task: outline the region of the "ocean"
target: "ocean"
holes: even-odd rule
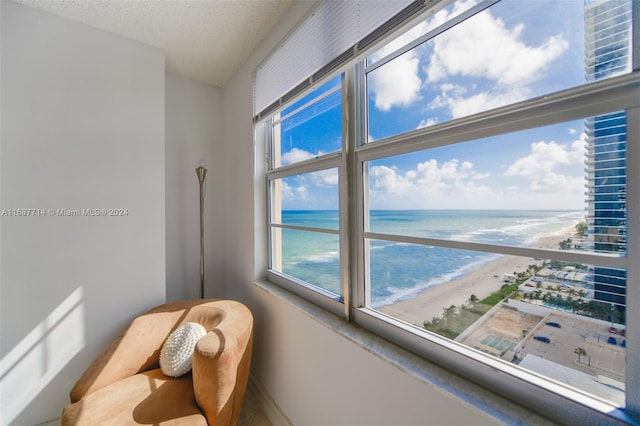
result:
[[[554,234],[583,220],[584,211],[515,210],[379,210],[370,212],[370,232],[525,247],[529,246],[541,236]],[[457,278],[489,261],[495,259],[497,255],[477,252],[378,240],[367,240],[371,260],[368,280],[372,306],[377,307],[413,297],[425,289]],[[339,295],[339,240],[337,235],[286,229],[282,230],[282,269],[284,273],[294,276]],[[338,230],[338,211],[294,211],[282,211],[282,223],[286,224]]]

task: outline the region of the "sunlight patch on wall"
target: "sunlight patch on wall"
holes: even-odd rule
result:
[[[0,378],[1,424],[9,424],[14,420],[85,345],[85,320],[82,289],[80,286],[71,294],[40,323],[19,342],[0,362]]]

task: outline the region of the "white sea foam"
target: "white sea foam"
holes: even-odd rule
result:
[[[339,258],[339,251],[332,251],[321,254],[307,256],[305,259],[306,262],[311,263],[328,263],[333,262]]]
[[[455,280],[497,258],[500,256],[491,254],[484,257],[480,260],[466,264],[453,271],[431,279],[425,282],[418,283],[414,286],[405,288],[387,287],[387,289],[391,294],[386,297],[378,299],[372,302],[374,308],[394,303],[403,300],[413,299],[420,293],[428,288],[436,286]]]
[[[461,212],[421,212],[403,211],[396,214],[404,219],[401,223],[380,217],[374,225],[375,231],[392,234],[478,242],[491,244],[523,247],[531,245],[542,236],[554,235],[584,219],[584,212],[493,211]],[[372,262],[369,279],[372,286],[371,295],[375,307],[414,297],[423,290],[454,280],[498,256],[416,244],[372,239],[369,245]],[[283,260],[290,267],[301,268],[300,272],[315,274],[329,271],[332,275],[339,269],[339,250],[329,250],[337,245],[327,245],[323,238],[303,238],[291,235],[290,249],[283,255]]]

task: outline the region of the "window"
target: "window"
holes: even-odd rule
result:
[[[268,174],[270,207],[269,211],[270,279],[282,283],[307,288],[310,294],[320,294],[319,300],[326,298],[333,311],[341,312],[343,274],[341,268],[345,251],[340,242],[341,231],[344,227],[338,212],[345,209],[339,190],[343,143],[342,116],[342,77],[338,76],[272,118],[267,134],[270,169]]]
[[[324,84],[307,89],[306,96],[272,114],[265,127],[269,146],[268,183],[270,246],[269,279],[417,353],[441,363],[512,398],[527,399],[527,392],[546,392],[540,407],[560,407],[566,397],[585,406],[604,401],[599,410],[617,418],[640,413],[639,293],[640,219],[640,76],[631,53],[638,42],[632,24],[635,4],[628,0],[523,2],[487,0],[443,2],[395,38],[353,59]]]

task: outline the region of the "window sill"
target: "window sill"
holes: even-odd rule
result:
[[[498,422],[506,424],[555,424],[553,420],[541,416],[522,406],[493,393],[438,365],[428,361],[354,324],[348,323],[336,316],[267,281],[256,281],[256,285],[266,292],[282,300],[311,318],[368,352],[387,362],[408,375],[430,387],[436,388],[440,391],[484,413]]]

